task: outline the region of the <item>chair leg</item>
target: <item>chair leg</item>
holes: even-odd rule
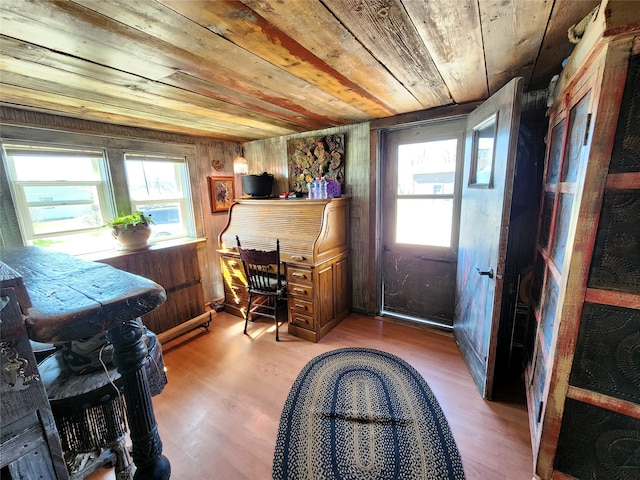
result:
[[[252,294],[250,293],[248,297],[248,301],[247,310],[245,314],[245,321],[244,330],[244,334],[247,334],[247,330],[249,315],[250,315],[252,298]]]
[[[274,312],[276,331],[276,341],[279,341],[279,333],[278,312],[278,299],[277,297],[273,297],[274,303]]]

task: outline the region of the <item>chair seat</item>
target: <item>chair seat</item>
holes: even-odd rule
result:
[[[275,294],[282,295],[286,294],[286,281],[282,280],[278,281],[278,279],[274,277],[267,277],[266,280],[267,285],[262,285],[263,288],[256,288],[249,285],[259,285],[258,280],[255,278],[250,279],[247,286],[247,290],[255,293],[268,295],[271,294]]]

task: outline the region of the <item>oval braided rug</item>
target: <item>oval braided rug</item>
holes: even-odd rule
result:
[[[303,369],[292,386],[282,412],[274,455],[273,480],[352,479],[369,479],[462,480],[464,476],[461,460],[451,432],[440,406],[426,382],[415,369],[398,357],[378,350],[363,348],[344,348],[324,353],[311,360]]]

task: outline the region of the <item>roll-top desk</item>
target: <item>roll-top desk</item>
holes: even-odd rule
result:
[[[315,343],[350,313],[351,305],[351,287],[349,233],[349,198],[344,198],[310,200],[306,199],[245,199],[235,202],[230,209],[227,225],[219,236],[219,248],[225,293],[225,310],[239,316],[244,316],[247,304],[247,297],[242,264],[237,253],[236,235],[240,238],[243,248],[275,250],[276,238],[280,240],[281,261],[286,267],[288,298],[288,332]]]

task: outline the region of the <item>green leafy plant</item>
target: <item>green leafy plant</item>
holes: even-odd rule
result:
[[[140,211],[136,211],[130,214],[124,214],[124,212],[121,212],[121,216],[113,218],[106,223],[105,226],[115,227],[130,228],[134,228],[139,225],[147,226],[154,223],[152,220],[150,215],[146,215]]]

